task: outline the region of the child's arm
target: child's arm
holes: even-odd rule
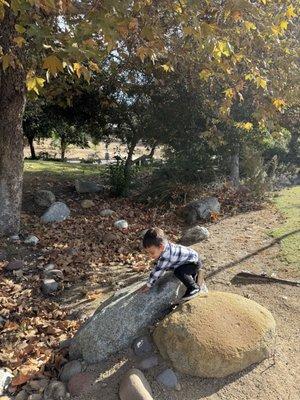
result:
[[[140,288],[139,291],[142,292],[147,292],[153,287],[155,283],[162,274],[164,271],[167,264],[167,263],[162,260],[160,260],[154,264],[154,268],[153,269],[150,273],[147,283]]]

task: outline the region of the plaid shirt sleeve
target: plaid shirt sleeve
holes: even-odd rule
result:
[[[148,277],[147,285],[148,287],[152,287],[158,279],[168,267],[168,260],[161,258],[163,259],[160,259],[156,262],[154,267],[150,274],[149,279]]]

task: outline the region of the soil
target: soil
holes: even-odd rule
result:
[[[230,291],[254,300],[271,311],[277,323],[277,330],[276,351],[274,356],[257,365],[252,366],[237,375],[231,376],[225,379],[201,379],[177,373],[181,386],[181,391],[167,390],[159,385],[155,379],[156,375],[168,365],[162,360],[157,368],[145,373],[153,389],[154,399],[159,400],[198,400],[202,399],[221,400],[251,400],[255,399],[274,400],[294,400],[299,399],[300,386],[299,353],[299,287],[277,284],[253,284],[236,286],[229,283],[234,275],[242,270],[274,274],[279,277],[291,277],[296,278],[299,273],[296,268],[287,264],[282,258],[280,246],[266,233],[282,223],[282,218],[272,206],[265,209],[229,217],[216,224],[209,226],[210,235],[209,239],[194,246],[200,253],[205,262],[205,266],[209,290]],[[78,397],[82,400],[94,400],[98,399],[113,400],[118,400],[118,386],[121,376],[131,367],[136,366],[138,361],[129,348],[127,351],[101,365],[88,366],[87,370],[92,372],[95,377],[95,382],[91,391]]]

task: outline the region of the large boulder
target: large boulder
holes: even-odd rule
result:
[[[203,227],[197,225],[187,230],[183,235],[179,241],[181,244],[186,245],[191,245],[199,242],[203,240],[208,239],[209,235],[209,232],[207,228]]]
[[[56,201],[55,196],[52,191],[46,190],[38,190],[35,194],[34,201],[35,199],[36,204],[42,207],[48,207]]]
[[[69,350],[71,359],[82,358],[89,363],[95,363],[105,359],[109,356],[130,345],[137,336],[147,327],[166,314],[172,302],[178,299],[181,292],[181,282],[171,274],[165,274],[148,293],[142,293],[137,291],[144,283],[136,283],[121,290],[101,304],[92,317],[79,329],[74,338]]]
[[[70,210],[65,203],[61,202],[55,202],[50,206],[46,212],[42,215],[41,220],[44,223],[60,222],[68,218],[70,214]]]
[[[171,362],[177,370],[190,375],[202,377],[224,377],[242,370],[255,363],[259,362],[268,357],[272,353],[275,339],[275,322],[271,313],[265,308],[253,301],[232,293],[211,292],[205,297],[200,296],[182,305],[160,322],[154,332],[154,340],[162,356]]]
[[[120,384],[119,394],[120,400],[153,400],[151,388],[145,376],[140,370],[136,369],[132,369],[127,372],[123,377]]]
[[[207,197],[202,199],[193,201],[186,205],[184,212],[185,219],[188,224],[195,224],[199,220],[208,220],[213,213],[220,213],[220,203],[216,197]]]
[[[86,181],[77,179],[75,182],[75,188],[77,192],[77,193],[81,194],[86,193],[97,193],[102,192],[104,191],[104,187],[101,185],[95,182],[91,181]]]

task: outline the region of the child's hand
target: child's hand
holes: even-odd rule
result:
[[[146,284],[144,285],[139,289],[138,290],[139,293],[145,293],[149,292],[150,289]]]

